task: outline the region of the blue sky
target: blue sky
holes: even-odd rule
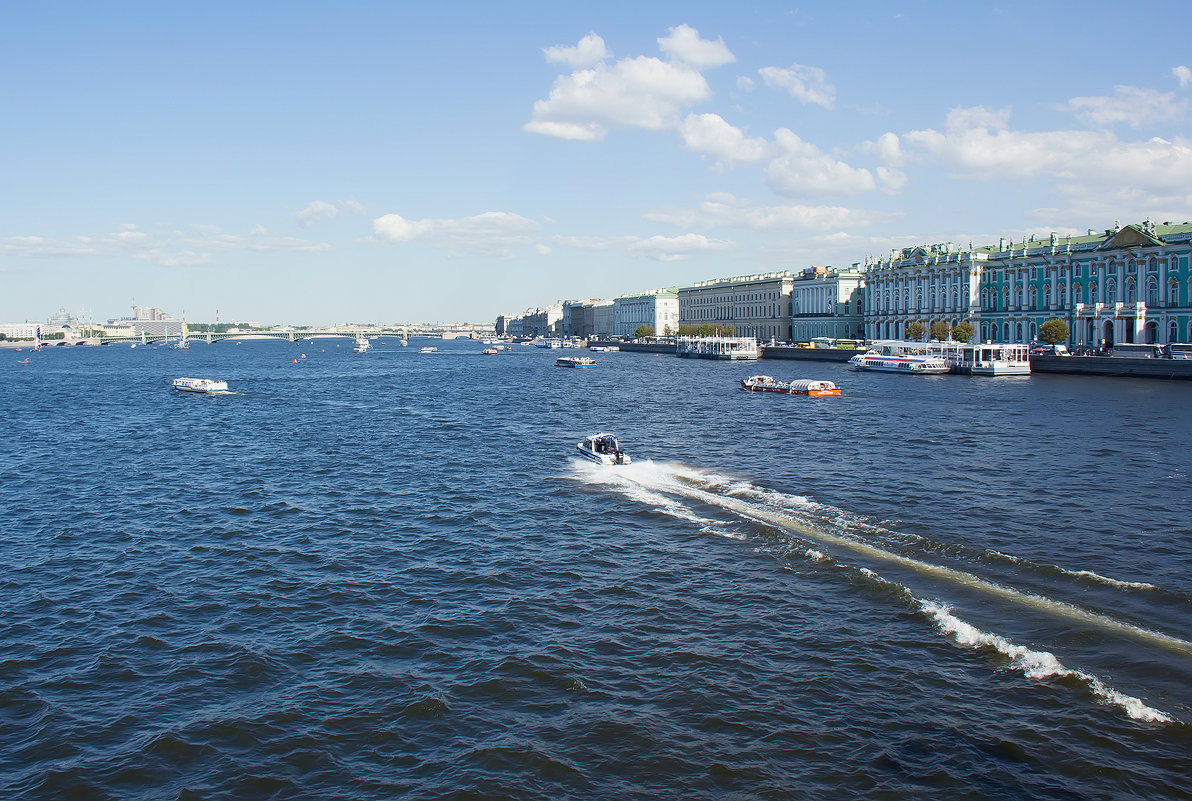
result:
[[[0,13],[0,322],[44,318],[61,307],[99,320],[127,314],[131,303],[156,306],[195,321],[332,322],[478,321],[567,298],[602,297],[738,274],[829,264],[843,266],[908,245],[952,241],[965,246],[1038,233],[1073,233],[1137,220],[1192,220],[1192,51],[1187,38],[1192,8],[1185,3],[887,3],[511,3],[6,3]]]

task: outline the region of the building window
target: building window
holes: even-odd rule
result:
[[[1125,289],[1125,302],[1131,304],[1136,302],[1136,287],[1134,279],[1132,277],[1127,279]]]
[[[1170,323],[1169,339],[1168,340],[1169,343],[1178,341],[1178,324],[1174,321]]]
[[[1147,278],[1146,295],[1146,303],[1153,308],[1159,306],[1159,288],[1158,281],[1152,276]]]

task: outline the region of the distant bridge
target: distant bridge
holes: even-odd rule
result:
[[[389,337],[401,338],[422,337],[449,339],[495,336],[495,331],[466,331],[426,326],[395,326],[345,331],[340,329],[258,330],[220,333],[200,331],[189,331],[186,338],[190,341],[210,343],[225,340],[279,339],[293,342],[312,338],[341,338],[352,339],[360,334],[368,338]],[[142,335],[96,337],[89,340],[101,345],[125,343],[156,343],[178,339],[177,335],[164,332],[151,333],[147,331]]]

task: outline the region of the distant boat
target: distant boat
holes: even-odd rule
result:
[[[361,334],[356,336],[353,350],[357,353],[364,353],[372,349],[373,346],[365,336]]]
[[[576,368],[583,368],[594,367],[597,363],[589,357],[580,356],[578,357],[563,357],[556,359],[555,364],[558,366]]]
[[[26,359],[22,359],[17,361],[18,364],[28,364],[31,362],[30,361],[27,357]]]
[[[215,393],[228,391],[228,385],[226,381],[201,378],[195,378],[181,377],[173,380],[172,385],[174,390],[186,392],[203,393]]]
[[[437,348],[433,346],[426,346],[420,348],[419,353],[429,353],[436,352]]]
[[[596,433],[587,437],[581,442],[576,445],[579,455],[590,461],[606,465],[624,465],[632,463],[630,456],[622,450],[615,436],[607,433]]]

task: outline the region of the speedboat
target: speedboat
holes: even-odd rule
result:
[[[577,444],[577,449],[583,458],[603,465],[626,465],[631,463],[631,457],[623,451],[614,435],[605,433],[597,433],[587,437],[581,442]]]
[[[437,351],[437,348],[433,346],[426,346],[420,348],[419,353],[432,353]]]
[[[815,396],[837,396],[841,394],[841,390],[832,381],[800,379],[787,382],[778,380],[766,375],[754,375],[741,381],[742,390],[771,392],[783,394]]]
[[[228,385],[226,381],[201,378],[194,378],[182,377],[173,379],[172,385],[174,390],[180,391],[200,393],[215,393],[228,391]]]
[[[497,355],[499,351],[495,348],[486,348],[482,350],[482,355]]]

